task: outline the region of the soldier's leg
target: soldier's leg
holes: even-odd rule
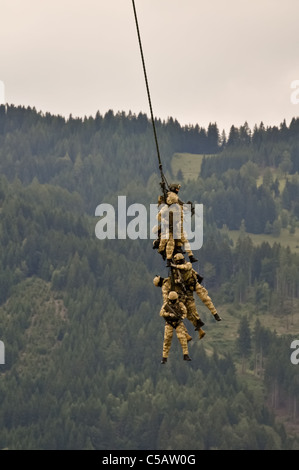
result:
[[[181,240],[175,240],[175,245],[173,255],[174,253],[174,255],[178,253],[185,254],[185,252],[183,248],[183,242],[182,244]]]
[[[163,239],[161,238],[160,240],[159,247],[158,251],[160,252],[164,251],[166,247],[167,239]]]
[[[183,232],[181,238],[181,242],[184,246],[184,248],[187,253],[189,257],[194,255],[191,249],[190,244],[186,236],[185,232]]]
[[[171,346],[173,334],[173,327],[167,323],[166,322],[164,332],[163,351],[163,358],[168,358],[169,353]]]
[[[174,250],[175,244],[172,234],[170,234],[168,241],[167,239],[166,250],[166,254],[167,260],[171,260],[172,259]]]
[[[220,321],[221,319],[217,313],[217,311],[209,295],[207,289],[204,288],[201,284],[197,282],[196,285],[196,292],[201,301],[205,304],[210,311],[211,313],[217,321]]]
[[[168,239],[162,239],[161,237],[158,250],[158,254],[159,252],[163,257],[165,260],[165,251]]]
[[[184,323],[181,323],[183,330],[184,328],[185,334],[187,341],[188,342],[192,340],[192,337],[190,336]]]
[[[198,261],[194,256],[190,246],[190,244],[187,238],[186,239],[186,234],[187,233],[183,232],[181,238],[181,242],[183,243],[185,251],[187,252],[190,262],[192,262],[193,263]]]
[[[183,353],[183,356],[188,356],[188,345],[186,337],[185,330],[182,323],[181,323],[177,326],[176,331],[177,337],[181,345]]]
[[[186,300],[185,305],[187,309],[187,317],[190,322],[194,325],[196,331],[200,332],[199,333],[199,338],[201,339],[205,334],[204,330],[201,328],[204,324],[201,319],[197,311],[194,299],[190,299],[190,298]]]
[[[185,301],[185,305],[187,309],[187,317],[190,322],[197,328],[198,320],[200,320],[200,317],[197,311],[194,299],[193,298],[191,299],[187,297]]]
[[[201,328],[199,328],[198,331],[199,335],[199,339],[202,339],[205,335],[206,334],[204,330]]]

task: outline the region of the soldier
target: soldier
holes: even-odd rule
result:
[[[192,292],[195,291],[200,299],[206,306],[210,311],[216,321],[221,321],[221,317],[219,316],[215,307],[209,295],[207,290],[201,284],[203,278],[192,268],[192,264],[190,262],[186,262],[183,254],[179,253],[174,256],[175,265],[174,263],[172,266],[176,271],[175,277],[178,283],[181,282],[185,286],[187,290]]]
[[[159,231],[159,241],[158,252],[162,255],[164,259],[167,258],[167,266],[170,266],[174,251],[175,247],[175,240],[173,236],[173,221],[169,221],[169,215],[168,206],[164,205],[158,214],[158,222],[160,230]],[[161,224],[163,228],[163,236],[161,236]]]
[[[176,183],[172,183],[169,187],[169,191],[167,194],[166,202],[168,205],[177,204],[183,205],[184,203],[179,199],[178,194],[181,187],[181,185]]]
[[[183,353],[183,359],[186,361],[191,361],[188,351],[188,343],[186,338],[185,331],[183,325],[183,320],[186,316],[187,312],[186,308],[183,303],[179,301],[178,294],[174,291],[170,291],[168,297],[167,302],[163,304],[160,312],[160,316],[164,317],[165,321],[164,337],[163,346],[163,354],[161,364],[165,364],[167,360],[171,346],[173,334],[174,329],[176,331],[177,337],[181,345]]]
[[[153,227],[153,232],[158,234],[158,238],[153,243],[153,249],[158,249],[158,252],[162,255],[163,259],[167,259],[167,267],[170,267],[171,261],[174,254],[182,251],[183,246],[188,255],[190,262],[194,263],[198,261],[194,256],[189,243],[186,232],[183,228],[184,216],[184,209],[183,207],[184,203],[178,198],[178,193],[181,186],[178,184],[172,184],[169,188],[169,192],[167,193],[166,206],[164,202],[164,198],[159,197],[158,202],[158,206],[163,205],[157,216],[158,222],[158,226]],[[161,224],[163,228],[161,237]],[[172,206],[170,211],[168,206]]]
[[[168,299],[169,292],[172,290],[171,285],[170,278],[164,278],[160,276],[156,276],[153,280],[154,285],[157,287],[162,287],[162,290],[163,304],[167,303]],[[186,336],[187,342],[191,342],[192,338],[191,334],[190,336],[187,329],[184,323],[183,322],[183,326],[185,330],[185,334]],[[179,297],[179,301],[183,302],[179,289],[175,290],[177,291]]]
[[[186,233],[183,228],[184,216],[184,203],[180,200],[178,195],[181,185],[174,183],[169,186],[169,192],[167,193],[167,197],[166,202],[168,206],[172,206],[179,205],[180,207],[180,214],[181,230],[180,237],[176,241],[176,245],[180,247],[184,246],[187,253],[189,257],[190,263],[194,263],[198,261],[194,256],[190,246],[189,242],[186,237]],[[188,204],[192,204],[189,201]],[[177,250],[180,251],[182,250]]]
[[[173,290],[177,292],[180,301],[184,304],[187,309],[187,318],[194,326],[199,335],[199,339],[202,339],[206,334],[202,327],[204,324],[200,318],[199,314],[198,314],[192,292],[187,290],[181,282],[172,282],[171,277],[164,278],[160,276],[156,276],[153,281],[154,285],[158,286],[162,288],[162,294],[164,303],[167,302],[169,292]],[[186,328],[187,338],[189,337],[192,339],[187,332]]]

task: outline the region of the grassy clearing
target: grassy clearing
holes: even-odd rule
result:
[[[279,190],[281,194],[283,192],[287,179],[290,179],[290,175],[286,175],[282,173],[282,171],[278,168],[267,167],[264,169],[262,169],[256,183],[258,187],[262,185],[263,183],[263,179],[266,171],[269,170],[271,171],[273,181],[278,180],[279,184]]]
[[[184,182],[197,179],[200,173],[203,157],[210,157],[215,155],[194,154],[186,153],[177,153],[173,155],[171,166],[172,172],[175,178],[177,178],[178,172],[182,172]],[[280,235],[276,236],[265,234],[248,234],[251,238],[255,246],[264,242],[268,242],[271,246],[276,242],[285,247],[289,246],[292,252],[299,253],[299,228],[297,227],[294,234],[290,234],[288,229],[282,229]],[[279,189],[281,193],[286,183],[286,178],[279,169],[272,169],[272,176],[274,181],[277,177],[279,181]],[[227,231],[228,235],[235,244],[240,234],[240,231]],[[263,171],[257,180],[257,186],[263,183]]]
[[[254,306],[250,304],[234,305],[216,305],[217,309],[222,319],[222,322],[216,322],[206,307],[197,302],[198,311],[205,324],[204,329],[207,335],[200,341],[204,346],[207,354],[212,354],[215,349],[220,355],[228,351],[234,351],[237,338],[240,321],[242,316],[246,315],[248,319],[251,331],[253,332],[257,318],[262,326],[273,332],[275,331],[278,336],[286,335],[290,335],[299,337],[299,300],[294,298],[293,313],[285,316],[284,312],[275,315],[271,312],[267,311],[261,312],[257,312]],[[199,343],[196,332],[192,332],[192,328],[186,322],[189,332],[195,340],[192,347]]]
[[[210,157],[215,155],[194,154],[186,153],[175,153],[172,158],[171,167],[172,173],[176,179],[179,171],[183,172],[182,173],[184,182],[186,182],[189,180],[196,180],[200,173],[203,157]]]
[[[295,253],[299,253],[299,228],[297,227],[294,234],[290,234],[288,229],[282,229],[280,235],[281,236],[275,236],[267,234],[255,234],[247,233],[246,235],[250,236],[252,241],[255,246],[259,245],[264,242],[268,242],[271,246],[275,243],[278,243],[285,247],[289,247],[291,251]],[[225,229],[225,231],[235,246],[238,239],[240,235],[240,231],[234,230],[229,230]]]

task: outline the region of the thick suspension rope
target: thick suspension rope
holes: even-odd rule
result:
[[[162,188],[164,197],[166,202],[166,196],[168,188],[168,184],[163,172],[162,165],[159,148],[156,130],[154,117],[152,107],[150,94],[147,76],[144,57],[143,52],[140,34],[138,23],[137,15],[134,0],[132,0],[133,7],[136,26],[140,51],[142,62],[145,81],[148,99],[153,129],[156,146],[158,160],[159,164],[159,168],[161,177],[161,182],[160,184]]]

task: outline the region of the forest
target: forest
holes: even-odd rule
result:
[[[153,285],[154,275],[168,276],[165,261],[152,247],[152,240],[108,239],[100,240],[95,236],[96,207],[103,202],[117,206],[118,195],[125,195],[129,203],[156,204],[161,190],[151,122],[146,115],[111,111],[91,117],[67,119],[20,106],[0,106],[0,339],[5,345],[5,364],[0,364],[0,449],[20,450],[299,450],[299,366],[291,362],[291,342],[299,339],[299,254],[278,241],[281,230],[286,228],[295,238],[299,225],[299,118],[267,129],[262,122],[250,130],[246,123],[239,128],[232,126],[228,136],[220,133],[215,122],[206,129],[196,126],[182,126],[173,118],[156,123],[164,170],[168,180],[182,183],[182,199],[200,202],[204,208],[204,244],[196,254],[200,261],[195,267],[204,278],[204,283],[223,321],[216,324],[204,305],[197,299],[196,304],[206,324],[206,337],[200,342],[190,323],[185,323],[193,339],[190,346],[191,363],[184,363],[178,342],[174,338],[167,366],[161,366],[164,323],[159,316],[162,300],[161,290]],[[196,180],[184,181],[170,170],[172,155],[182,152],[204,155],[200,173]],[[265,241],[253,244],[251,234],[265,235]],[[229,236],[229,230],[240,230],[236,244]],[[284,419],[277,419],[282,409]]]

